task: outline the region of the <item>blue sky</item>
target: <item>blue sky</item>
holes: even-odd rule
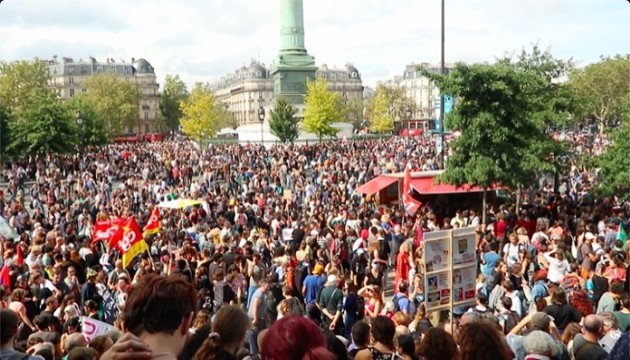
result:
[[[154,66],[160,81],[168,74],[179,74],[189,84],[199,81],[212,81],[256,58],[268,65],[273,60],[279,46],[279,0],[55,0],[4,0],[0,5],[0,60],[30,59],[35,57],[50,59],[54,55],[85,59],[92,55],[101,61],[108,57],[118,60],[144,57]],[[625,0],[446,0],[446,62],[464,61],[468,62],[491,61],[497,56],[515,52],[534,44],[551,49],[555,56],[563,58],[573,57],[581,65],[598,60],[600,56],[630,52],[630,4]],[[347,62],[353,63],[361,72],[365,84],[369,86],[402,73],[405,65],[414,62],[438,62],[440,54],[440,0],[304,0],[307,50],[316,57],[317,64],[341,67]]]

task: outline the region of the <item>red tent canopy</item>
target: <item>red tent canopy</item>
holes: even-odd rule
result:
[[[385,175],[380,175],[375,178],[360,186],[356,190],[357,192],[362,193],[368,195],[372,195],[398,181],[398,178],[396,177]]]

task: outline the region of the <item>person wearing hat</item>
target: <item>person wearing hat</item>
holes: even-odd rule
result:
[[[338,288],[339,281],[336,275],[332,274],[327,277],[326,285],[322,291],[318,300],[319,307],[322,313],[322,322],[325,327],[336,335],[344,335],[342,312],[343,304],[343,292]]]
[[[323,274],[324,270],[324,265],[318,262],[314,267],[312,273],[305,278],[302,287],[302,293],[304,297],[305,308],[308,317],[319,325],[321,319],[320,311],[317,306],[317,297],[325,281]]]
[[[86,275],[87,279],[86,283],[82,286],[80,291],[81,299],[81,306],[85,305],[85,302],[89,300],[93,300],[99,303],[100,301],[100,296],[98,293],[96,286],[96,281],[97,273],[93,268],[88,268]]]
[[[582,279],[586,280],[589,278],[590,272],[594,270],[594,265],[597,261],[597,257],[593,249],[592,244],[595,238],[594,234],[590,232],[586,232],[584,236],[583,241],[579,249],[578,256],[578,260],[581,264],[581,274]]]

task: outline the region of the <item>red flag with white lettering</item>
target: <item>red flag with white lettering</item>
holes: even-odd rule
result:
[[[112,236],[117,232],[119,227],[126,222],[127,219],[123,218],[112,220],[97,221],[94,227],[92,235],[92,244],[93,244],[99,241],[106,241],[109,243]]]
[[[117,232],[110,240],[110,245],[115,247],[122,255],[123,267],[127,267],[136,256],[147,250],[147,246],[139,227],[134,217],[130,217],[125,224],[121,225]]]

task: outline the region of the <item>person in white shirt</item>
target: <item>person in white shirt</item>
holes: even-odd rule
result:
[[[518,236],[514,233],[509,234],[509,242],[503,247],[504,260],[509,268],[511,269],[513,265],[519,261],[519,249],[522,245],[518,243]]]
[[[561,280],[570,269],[570,265],[568,261],[564,258],[564,254],[562,250],[558,251],[554,250],[543,254],[545,258],[549,263],[548,276],[548,280],[553,283],[560,284]]]

